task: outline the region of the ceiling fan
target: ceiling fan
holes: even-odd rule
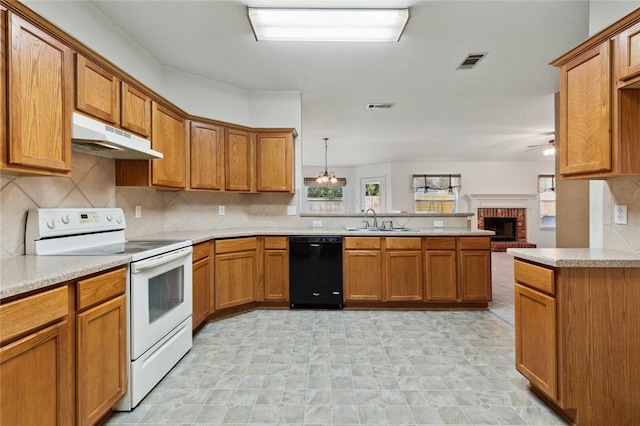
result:
[[[543,150],[543,154],[546,156],[555,155],[555,139],[553,138],[546,143],[536,144],[532,145],[528,145],[526,151],[540,150],[541,149]],[[550,132],[545,134],[547,136],[554,136],[554,132]]]

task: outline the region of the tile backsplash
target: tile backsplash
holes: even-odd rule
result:
[[[72,177],[27,177],[1,176],[0,199],[0,258],[24,254],[24,235],[28,209],[67,207],[119,207],[124,210],[127,223],[127,238],[158,232],[179,230],[204,229],[250,226],[272,227],[285,226],[304,226],[307,222],[298,216],[286,216],[286,205],[296,204],[296,197],[291,194],[241,194],[204,192],[158,191],[152,189],[115,187],[115,164],[114,160],[74,152],[72,160]],[[142,218],[134,219],[135,206],[142,206]],[[218,216],[218,205],[225,205],[225,216]]]
[[[604,221],[604,247],[620,250],[640,253],[640,177],[633,177],[631,178],[621,178],[608,181],[608,185],[610,192],[610,201],[605,204],[603,213]],[[627,225],[614,224],[613,205],[627,205]]]

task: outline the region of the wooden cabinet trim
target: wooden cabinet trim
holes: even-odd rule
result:
[[[381,237],[345,237],[343,240],[343,246],[345,250],[360,249],[381,249]]]
[[[424,237],[425,249],[428,250],[455,250],[457,246],[456,241],[457,241],[457,237]]]
[[[288,237],[278,236],[264,236],[264,248],[270,250],[284,250],[288,249]]]
[[[514,275],[515,281],[532,288],[543,292],[553,296],[556,290],[555,285],[555,271],[552,269],[524,262],[516,259],[514,262]]]
[[[215,255],[227,253],[256,250],[258,246],[257,237],[246,237],[242,238],[238,238],[222,240],[215,240]]]
[[[459,237],[459,246],[461,250],[491,250],[491,238],[487,236],[488,237]]]
[[[420,250],[422,247],[422,241],[421,237],[385,237],[385,246],[387,250]]]
[[[0,306],[0,342],[4,343],[17,337],[28,333],[47,324],[65,317],[69,312],[69,293],[67,285],[39,293],[1,305]]]
[[[78,281],[77,286],[77,309],[81,311],[89,307],[105,301],[117,296],[125,293],[126,287],[126,267],[109,272],[103,273],[97,276]]]

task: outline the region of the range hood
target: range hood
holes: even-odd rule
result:
[[[157,151],[151,149],[150,141],[101,122],[83,115],[73,112],[72,115],[72,147],[74,150],[108,158],[121,159],[134,159],[138,160],[155,159],[159,159],[163,158],[163,154]]]

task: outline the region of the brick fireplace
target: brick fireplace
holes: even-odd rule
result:
[[[507,248],[533,248],[537,246],[527,242],[526,229],[526,208],[506,208],[494,207],[490,208],[477,208],[477,229],[491,229],[495,231],[496,235],[492,240],[492,251],[506,251]],[[515,219],[515,229],[513,229],[513,221],[504,219]]]

